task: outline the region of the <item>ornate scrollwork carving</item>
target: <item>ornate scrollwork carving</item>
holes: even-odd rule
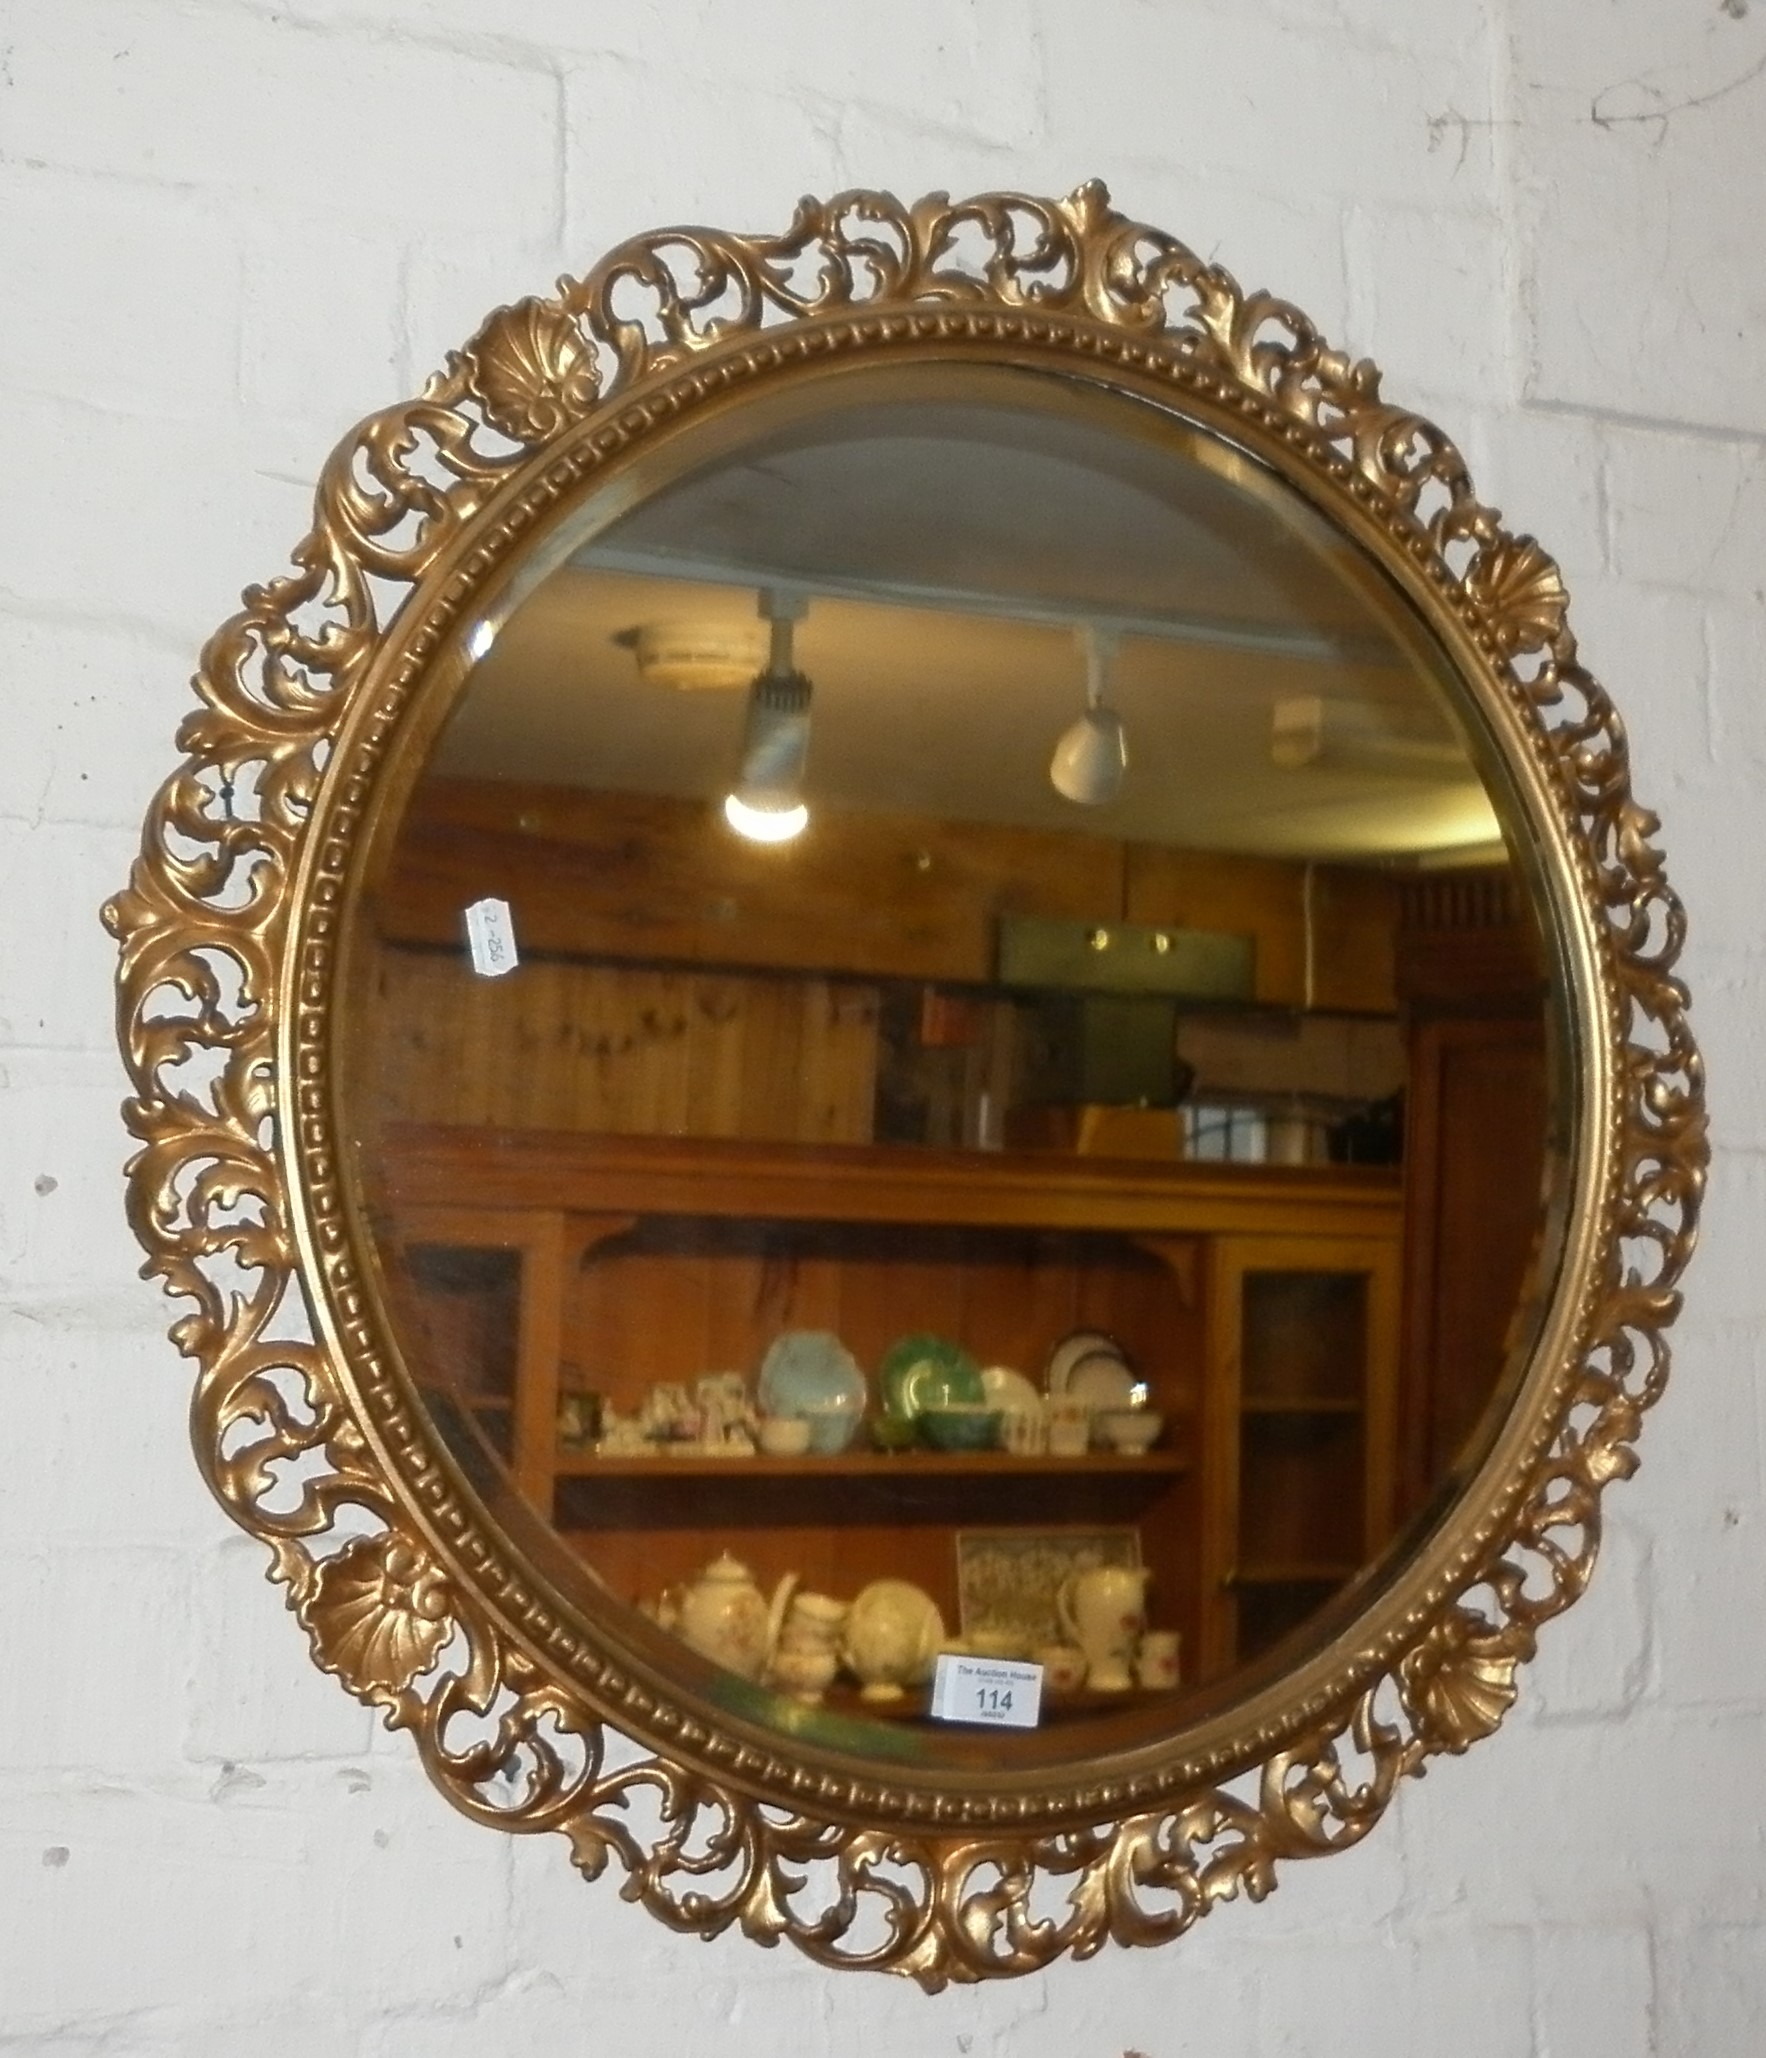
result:
[[[634,238],[555,294],[497,311],[416,400],[368,418],[331,457],[290,572],[256,588],[205,648],[178,766],[153,802],[129,886],[105,910],[122,950],[118,1025],[131,1078],[129,1210],[147,1265],[188,1308],[172,1334],[199,1366],[192,1425],[205,1476],[232,1517],[265,1543],[322,1663],[411,1734],[435,1782],[468,1814],[511,1830],[560,1830],[582,1872],[622,1871],[625,1893],[680,1931],[788,1940],[823,1963],[896,1969],[934,1988],[1179,1934],[1221,1900],[1270,1892],[1279,1862],[1345,1849],[1377,1823],[1402,1778],[1498,1726],[1541,1624],[1578,1597],[1598,1550],[1601,1490],[1630,1471],[1642,1412],[1659,1394],[1706,1167],[1702,1075],[1674,968],[1684,924],[1655,847],[1656,819],[1632,800],[1625,730],[1577,655],[1557,566],[1478,501],[1449,438],[1383,398],[1374,367],[1331,350],[1296,307],[1238,285],[1166,234],[1122,218],[1095,183],[1060,201],[1010,194],[904,203],[864,190],[805,202],[776,238],[686,228]],[[675,1712],[672,1747],[614,1764],[602,1725],[610,1710],[641,1735],[665,1714],[601,1664],[591,1691],[508,1552],[429,1464],[422,1493],[377,1451],[424,1445],[374,1361],[337,1185],[323,1082],[338,879],[375,757],[339,758],[344,719],[372,686],[394,726],[409,692],[384,683],[393,608],[408,652],[593,464],[595,440],[631,439],[721,381],[769,375],[811,351],[938,347],[1007,342],[1078,370],[1154,379],[1295,465],[1430,583],[1437,607],[1488,659],[1476,689],[1507,704],[1550,771],[1600,958],[1600,1019],[1583,1027],[1611,1055],[1611,1104],[1587,1110],[1605,1145],[1590,1258],[1560,1289],[1582,1309],[1574,1355],[1551,1390],[1524,1476],[1460,1525],[1423,1605],[1347,1690],[1297,1698],[1284,1723],[1239,1738],[1206,1775],[1136,1787],[1103,1781],[1048,1798],[1044,1828],[929,1829],[899,1796],[818,1775],[795,1789],[754,1756],[713,1772],[704,1718]],[[428,575],[470,534],[478,557],[439,595]],[[293,881],[321,821],[327,841],[298,905]],[[341,1346],[313,1341],[320,1306]]]

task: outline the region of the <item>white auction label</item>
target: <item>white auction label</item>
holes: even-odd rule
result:
[[[464,912],[469,951],[474,971],[481,976],[491,978],[503,976],[517,968],[519,960],[515,942],[511,910],[507,902],[497,898],[486,898],[469,905]]]
[[[979,1725],[1035,1728],[1039,1719],[1044,1668],[1037,1664],[946,1653],[937,1659],[929,1712],[934,1719]]]

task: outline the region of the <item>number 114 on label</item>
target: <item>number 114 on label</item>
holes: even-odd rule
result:
[[[1043,1674],[1041,1665],[944,1654],[937,1661],[929,1712],[934,1719],[967,1724],[1035,1728],[1039,1722]]]

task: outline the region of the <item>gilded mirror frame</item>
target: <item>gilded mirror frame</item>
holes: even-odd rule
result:
[[[212,638],[129,884],[104,910],[122,949],[118,1026],[131,1077],[129,1218],[167,1292],[192,1304],[172,1335],[199,1367],[191,1420],[198,1463],[225,1510],[264,1545],[321,1668],[411,1736],[436,1785],[470,1817],[508,1831],[560,1830],[585,1875],[619,1867],[625,1893],[680,1931],[789,1940],[821,1962],[903,1971],[928,1986],[1032,1971],[1062,1954],[1171,1939],[1222,1899],[1269,1892],[1278,1862],[1351,1847],[1380,1819],[1401,1779],[1497,1728],[1542,1624],[1579,1597],[1597,1554],[1602,1489],[1631,1471],[1642,1412],[1658,1397],[1705,1174],[1702,1074],[1674,969],[1684,922],[1631,784],[1625,730],[1579,657],[1556,564],[1477,499],[1458,451],[1438,429],[1385,399],[1374,367],[1331,350],[1304,315],[1115,211],[1095,183],[1058,202],[1010,194],[904,204],[876,191],[806,201],[777,238],[680,228],[634,238],[555,293],[498,309],[415,400],[368,417],[324,468],[312,532]],[[391,1338],[353,1201],[335,1099],[338,961],[362,847],[465,674],[464,626],[506,610],[573,505],[649,440],[803,373],[854,362],[1038,366],[1163,403],[1253,455],[1360,545],[1443,645],[1525,816],[1567,1013],[1572,1096],[1559,1271],[1505,1426],[1428,1545],[1316,1656],[1172,1740],[1060,1777],[937,1782],[811,1751],[692,1695],[551,1588],[517,1532],[493,1525],[424,1417]]]

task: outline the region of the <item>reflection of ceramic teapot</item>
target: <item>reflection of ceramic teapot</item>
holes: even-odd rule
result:
[[[1086,1654],[1088,1687],[1101,1691],[1125,1691],[1132,1684],[1129,1661],[1145,1625],[1145,1588],[1149,1575],[1145,1567],[1097,1566],[1068,1576],[1056,1596],[1057,1613],[1067,1636]]]
[[[725,1552],[686,1584],[663,1595],[657,1619],[698,1652],[748,1679],[758,1679],[778,1641],[781,1625],[799,1575],[792,1573],[782,1576],[769,1603],[745,1566]]]
[[[926,1677],[944,1640],[943,1622],[936,1604],[922,1589],[908,1582],[886,1578],[872,1582],[856,1597],[847,1616],[842,1656],[861,1683],[862,1698],[879,1701],[901,1698],[904,1687]]]

